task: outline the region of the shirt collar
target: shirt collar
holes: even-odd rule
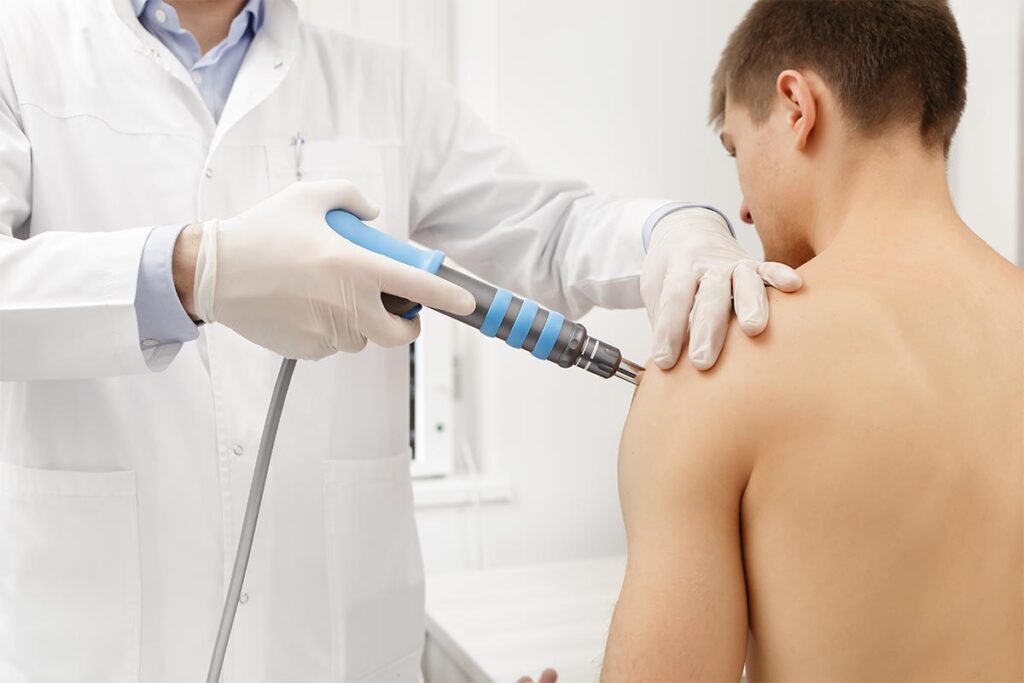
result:
[[[249,13],[251,17],[253,32],[258,32],[261,27],[264,20],[263,0],[249,0],[239,14]],[[154,2],[162,2],[162,0],[131,0],[136,17],[140,17],[148,4]]]
[[[263,0],[248,0],[242,11],[244,13],[248,12],[251,16],[253,33],[257,33],[261,28],[264,18],[264,14],[263,10],[264,2]]]

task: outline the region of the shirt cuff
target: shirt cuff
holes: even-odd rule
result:
[[[139,264],[135,304],[140,344],[143,351],[148,351],[159,347],[193,340],[198,337],[197,325],[189,317],[181,305],[173,280],[172,265],[173,249],[178,236],[185,225],[168,225],[154,228],[146,241]]]
[[[648,251],[649,246],[652,234],[658,223],[667,216],[678,211],[693,208],[697,208],[709,210],[721,216],[725,222],[731,236],[735,239],[736,235],[733,226],[725,214],[720,210],[710,205],[682,202],[676,202],[664,205],[650,215],[643,225],[642,232],[642,237],[644,252]]]

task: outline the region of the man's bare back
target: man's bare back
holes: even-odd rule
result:
[[[940,236],[923,250],[872,262],[829,252],[804,267],[805,291],[791,300],[773,302],[773,328],[759,340],[737,339],[729,366],[770,366],[765,375],[786,381],[782,406],[765,394],[763,411],[746,425],[761,435],[741,504],[742,546],[751,634],[747,671],[753,680],[1019,680],[1024,671],[1024,275],[965,232]],[[670,383],[693,378],[663,378]]]
[[[1017,681],[1024,679],[1024,275],[967,231],[949,231],[934,225],[936,237],[922,250],[901,253],[894,243],[887,257],[836,248],[803,267],[804,287],[798,294],[774,296],[770,329],[755,339],[732,333],[717,368],[703,374],[683,364],[670,373],[650,372],[637,393],[620,449],[620,489],[631,538],[630,561],[636,567],[632,589],[641,591],[640,620],[662,622],[661,605],[679,613],[678,619],[706,620],[691,625],[715,643],[704,643],[683,625],[682,630],[659,626],[669,639],[647,652],[673,676],[646,678],[606,671],[607,680],[724,680],[730,669],[686,670],[690,647],[705,653],[732,640],[740,643],[718,661],[742,662],[745,643],[749,680],[951,681],[953,680]],[[680,529],[679,515],[724,538],[692,550],[705,565],[671,580],[682,588],[703,584],[707,603],[644,589],[659,583],[659,571],[673,572],[671,549],[657,537],[695,532]],[[619,645],[636,648],[636,630],[619,634]],[[692,638],[690,644],[671,639],[685,630]],[[691,456],[680,449],[707,447]],[[723,617],[733,624],[709,626]]]
[[[750,680],[867,681],[1024,681],[1024,273],[994,252],[959,219],[947,187],[945,154],[964,103],[965,59],[954,19],[943,1],[799,3],[758,0],[731,38],[716,74],[713,110],[725,149],[734,156],[745,199],[740,217],[755,224],[768,258],[799,266],[805,286],[795,294],[773,297],[769,327],[757,338],[731,331],[719,363],[704,374],[685,362],[668,373],[649,369],[631,408],[620,448],[619,485],[628,545],[627,573],[611,627],[602,678],[607,681],[738,680],[745,662]],[[729,315],[697,304],[692,315]]]

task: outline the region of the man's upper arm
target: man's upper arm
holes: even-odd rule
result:
[[[47,229],[29,239],[26,228],[32,209],[32,154],[30,141],[24,131],[4,41],[0,35],[0,381],[59,379],[136,374],[149,371],[140,348],[133,302],[141,252],[150,228],[101,232],[80,232],[67,225],[65,231]]]
[[[685,363],[668,373],[650,369],[633,403],[620,450],[619,487],[628,540],[628,564],[625,580],[612,623],[602,677],[603,681],[739,680],[744,662],[747,638],[747,606],[740,538],[740,503],[749,472],[749,457],[730,379],[716,370],[701,374]]]

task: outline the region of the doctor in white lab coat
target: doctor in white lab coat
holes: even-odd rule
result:
[[[740,251],[715,213],[661,200],[622,201],[596,195],[582,183],[536,179],[510,148],[490,134],[445,85],[431,80],[402,54],[304,24],[289,0],[209,0],[206,11],[227,16],[188,27],[197,9],[173,0],[0,0],[0,681],[181,682],[203,680],[217,627],[263,420],[281,353],[324,360],[299,363],[281,425],[272,476],[224,671],[229,683],[417,680],[424,633],[422,573],[408,470],[408,349],[417,329],[374,308],[387,285],[429,288],[438,305],[462,308],[462,289],[440,287],[352,251],[318,259],[345,242],[322,226],[323,211],[336,205],[372,218],[380,229],[441,249],[483,277],[576,317],[591,307],[648,307],[656,326],[655,360],[671,367],[679,353],[700,278],[690,353],[704,367],[714,363],[730,313],[731,288],[744,329],[755,334],[768,322],[762,279],[790,289],[798,285],[788,270],[754,262]],[[265,200],[300,179],[311,182]]]

